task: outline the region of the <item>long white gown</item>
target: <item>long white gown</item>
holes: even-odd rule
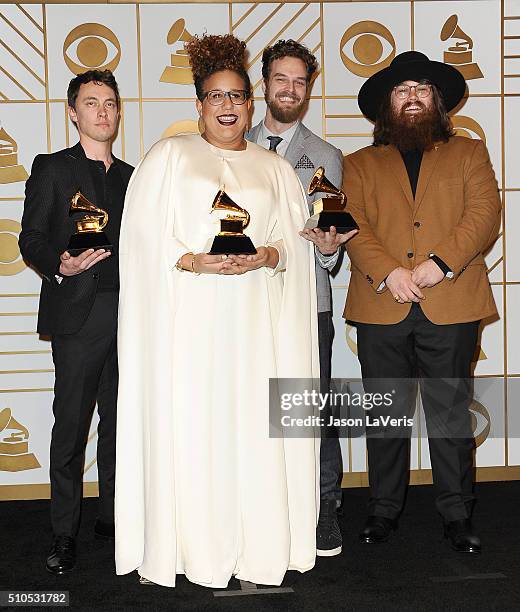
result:
[[[298,235],[308,215],[304,194],[292,167],[278,156],[250,142],[245,151],[221,150],[195,135],[182,135],[160,141],[154,145],[134,173],[127,192],[120,238],[119,386],[116,479],[116,571],[122,575],[137,569],[140,575],[163,586],[175,586],[176,574],[185,574],[190,581],[209,587],[226,587],[231,576],[260,584],[280,584],[288,568],[307,572],[315,563],[315,532],[319,502],[318,453],[316,440],[269,438],[269,377],[319,377],[313,247]],[[236,276],[193,274],[176,270],[174,265],[184,252],[206,252],[219,228],[218,213],[209,214],[213,200],[221,185],[232,199],[250,212],[252,221],[246,231],[256,246],[276,243],[281,253],[281,264],[274,273],[264,268]]]

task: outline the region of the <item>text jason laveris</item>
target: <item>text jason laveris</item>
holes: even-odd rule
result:
[[[282,427],[322,427],[326,426],[343,427],[394,427],[396,428],[413,426],[413,418],[409,417],[403,417],[397,418],[389,416],[381,416],[375,417],[368,414],[363,417],[347,418],[349,417],[335,417],[331,415],[327,418],[322,417],[315,415],[310,415],[303,417],[294,417],[287,414],[285,414],[280,418]]]

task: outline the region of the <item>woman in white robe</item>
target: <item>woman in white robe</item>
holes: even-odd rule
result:
[[[218,60],[220,43],[244,45],[232,37],[207,37],[192,44],[214,46],[209,73],[200,77],[193,62],[199,110],[206,126],[203,136],[184,135],[162,140],[152,147],[133,174],[127,193],[120,238],[120,266],[121,282],[118,343],[120,378],[118,411],[116,483],[116,571],[122,575],[137,569],[140,576],[160,585],[175,586],[176,574],[185,574],[190,581],[209,587],[226,587],[231,576],[257,583],[279,585],[288,569],[307,571],[315,565],[315,533],[318,510],[317,446],[313,438],[291,439],[269,438],[269,378],[319,378],[313,246],[298,235],[308,215],[304,194],[292,167],[279,156],[243,139],[248,119],[250,85],[244,70]],[[220,187],[252,216],[246,231],[259,253],[252,257],[206,255],[219,228],[218,213],[210,213],[213,200]]]

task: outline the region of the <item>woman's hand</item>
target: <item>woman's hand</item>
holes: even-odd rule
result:
[[[229,255],[223,264],[222,271],[223,274],[240,274],[263,267],[275,268],[278,263],[279,257],[278,251],[273,247],[257,246],[257,254],[251,255]]]
[[[180,265],[184,270],[196,273],[209,274],[217,274],[222,273],[224,263],[227,259],[227,255],[211,255],[204,253],[192,254],[194,253],[185,253],[180,259]]]

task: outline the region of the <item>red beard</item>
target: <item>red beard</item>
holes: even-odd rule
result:
[[[408,102],[397,113],[391,108],[388,126],[389,134],[389,142],[402,151],[407,151],[416,149],[424,151],[431,150],[436,142],[440,139],[440,117],[436,108],[432,107],[428,108],[419,100],[415,102]],[[412,105],[422,107],[423,111],[419,114],[412,116],[406,114],[405,110]]]
[[[291,108],[286,109],[281,106],[276,99],[276,95],[274,100],[270,99],[268,90],[266,89],[265,98],[268,108],[269,108],[274,119],[279,122],[284,124],[292,123],[298,120],[303,111],[303,109],[306,103],[306,98],[302,99],[298,104]],[[280,92],[278,96],[282,95]]]

